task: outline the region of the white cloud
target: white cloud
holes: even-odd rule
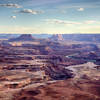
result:
[[[46,19],[46,22],[55,24],[59,24],[70,25],[79,25],[83,23],[73,21],[69,21],[56,19]]]
[[[92,24],[92,25],[96,24],[100,24],[100,22],[95,20],[88,20],[79,22],[77,21],[71,21],[67,20],[53,19],[47,19],[44,21],[50,24],[55,24],[68,25],[88,25]]]
[[[17,4],[14,4],[10,3],[8,4],[0,4],[1,7],[5,7],[14,8],[19,8],[23,7]]]
[[[94,20],[88,20],[83,22],[85,23],[83,24],[94,24],[92,25],[98,24],[99,26],[100,22],[100,21]]]
[[[16,19],[16,16],[11,16],[11,18]]]
[[[16,12],[19,13],[27,13],[36,15],[37,14],[44,13],[42,11],[38,11],[30,9],[24,9]]]
[[[96,21],[92,20],[88,20],[83,23],[89,24],[93,24],[98,23]]]
[[[84,11],[86,9],[82,8],[78,8],[80,9],[77,9],[77,11]]]

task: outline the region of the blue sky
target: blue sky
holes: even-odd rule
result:
[[[0,33],[52,33],[50,34],[55,33],[100,33],[100,0],[0,0]]]

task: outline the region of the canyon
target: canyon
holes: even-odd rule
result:
[[[75,35],[68,40],[69,37],[59,34],[46,38],[37,38],[30,34],[23,34],[16,37],[15,36],[11,38],[1,39],[0,42],[0,100],[100,100],[100,45],[99,41],[96,36],[95,38],[96,42],[93,41],[95,40],[86,41],[88,40],[80,41],[76,39],[74,41],[73,38],[75,38]],[[88,36],[92,37],[91,34]]]

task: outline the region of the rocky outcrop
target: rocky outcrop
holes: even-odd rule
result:
[[[50,39],[54,41],[63,41],[64,39],[63,40],[63,35],[61,34],[56,34],[54,35],[53,35]]]
[[[22,34],[22,35],[16,38],[12,38],[8,40],[9,42],[20,41],[34,41],[35,40],[34,36],[33,38],[31,34]]]
[[[49,66],[48,66],[44,69],[47,76],[48,75],[51,79],[56,80],[62,80],[72,78],[73,76],[72,72],[69,70],[67,70],[61,66],[57,65],[59,66],[51,66],[53,67]],[[61,67],[62,67],[62,68],[61,69]]]

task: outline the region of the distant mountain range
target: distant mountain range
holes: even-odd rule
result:
[[[100,42],[100,34],[64,34],[63,37],[65,40],[77,41],[81,41],[94,42]]]
[[[65,41],[63,40],[70,41],[75,41],[86,42],[84,41],[89,42],[100,42],[100,34],[55,34],[57,35],[53,35],[53,36],[49,38],[52,40],[57,41],[61,40],[59,41]]]
[[[0,39],[5,39],[16,38],[20,36],[21,34],[0,34]],[[33,37],[40,38],[48,38],[52,36],[52,34],[32,34]],[[22,34],[22,35],[23,35],[24,34]]]
[[[42,39],[40,38],[48,39],[54,41],[66,41],[64,40],[71,41],[80,41],[85,42],[83,41],[90,42],[100,42],[100,34],[57,34],[53,35],[49,34],[31,34],[33,35],[27,34],[21,34],[23,35],[17,34],[0,34],[0,39],[9,39],[11,41],[33,41],[33,40],[38,38]]]
[[[19,34],[0,34],[0,39],[6,39],[15,38],[21,35]]]

